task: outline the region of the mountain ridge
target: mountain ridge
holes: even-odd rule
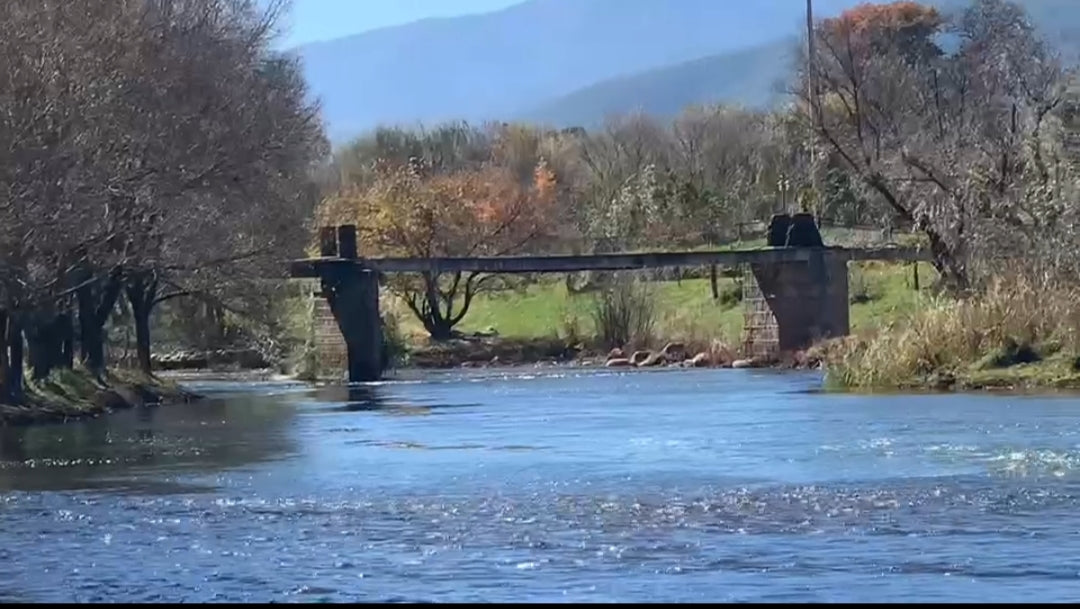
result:
[[[560,0],[528,0],[496,11],[452,17],[435,17],[336,39],[310,43],[293,50],[302,59],[312,94],[320,100],[332,142],[339,143],[381,124],[408,126],[454,120],[533,120],[563,126],[597,124],[605,115],[638,109],[665,116],[688,104],[721,102],[764,107],[777,100],[774,84],[791,72],[790,54],[804,26],[805,4],[796,0],[760,0],[748,5],[720,0]],[[1069,40],[1080,27],[1080,0],[1028,0],[1022,3],[1038,24],[1054,38]],[[829,17],[861,2],[857,0],[815,0],[815,18]],[[947,9],[968,4],[965,0],[933,0],[929,3]]]
[[[334,140],[350,136],[380,123],[403,124],[454,119],[479,120],[512,118],[533,106],[621,74],[626,75],[763,44],[779,37],[774,26],[782,23],[785,30],[796,28],[803,8],[791,0],[761,0],[749,5],[713,0],[678,0],[679,11],[671,11],[671,3],[654,0],[529,0],[500,10],[478,15],[430,19],[301,46],[294,51],[300,55],[313,93],[320,98]],[[849,5],[856,0],[817,0],[824,7]]]

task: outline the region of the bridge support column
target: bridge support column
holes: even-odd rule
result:
[[[813,220],[808,214],[799,214],[792,218],[777,215],[770,226],[769,245],[783,247],[811,247],[809,260],[805,262],[783,262],[751,265],[752,274],[745,279],[753,282],[746,307],[744,345],[748,352],[759,358],[770,358],[782,353],[806,349],[817,341],[846,335],[850,332],[847,259],[842,256],[821,247],[821,239]]]
[[[365,269],[358,264],[334,268],[333,272],[322,276],[322,289],[345,342],[347,355],[348,381],[352,383],[376,381],[380,379],[385,366],[383,355],[384,344],[379,306],[379,280],[377,272]],[[323,256],[336,254],[331,250],[331,242],[344,259],[356,259],[357,254],[355,225],[337,227],[337,239],[333,240],[329,235],[321,239]]]
[[[383,355],[383,339],[379,309],[379,289],[377,273],[371,270],[355,269],[345,273],[333,280],[324,280],[324,292],[345,342],[348,362],[348,379],[350,383],[375,381],[380,379],[384,368]]]
[[[850,333],[847,260],[823,250],[812,253],[810,262],[790,262],[752,265],[752,274],[757,286],[746,310],[746,347],[755,357],[770,358],[782,353],[806,349],[819,340],[843,336]]]

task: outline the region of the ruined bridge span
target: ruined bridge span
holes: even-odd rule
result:
[[[793,225],[801,220],[804,235],[797,246],[777,228],[777,217],[770,226],[769,248],[741,250],[624,253],[585,255],[445,258],[359,258],[355,226],[326,227],[320,230],[320,257],[292,261],[288,267],[292,278],[320,278],[323,292],[346,344],[349,382],[378,381],[384,369],[383,341],[379,311],[379,276],[388,273],[435,273],[480,272],[506,274],[519,273],[565,273],[581,271],[611,271],[703,266],[749,267],[755,280],[753,305],[746,310],[747,329],[743,344],[755,354],[801,349],[820,339],[849,334],[848,262],[870,260],[908,262],[932,260],[927,250],[903,247],[851,248],[824,246],[812,221],[797,214],[794,219],[781,215],[779,224]]]
[[[815,248],[791,247],[768,248],[741,250],[679,252],[653,252],[583,255],[480,257],[464,258],[349,258],[330,256],[293,261],[290,266],[291,277],[320,278],[327,274],[358,269],[375,271],[381,273],[432,273],[481,272],[502,274],[563,273],[585,271],[611,271],[704,266],[734,266],[753,264],[809,263],[814,258],[822,256],[846,262],[866,260],[909,261],[930,259],[919,249],[898,247],[861,248],[828,247]]]

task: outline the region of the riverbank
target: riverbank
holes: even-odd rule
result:
[[[675,367],[710,368],[761,368],[804,369],[817,367],[820,363],[812,351],[787,354],[768,361],[755,359],[720,341],[714,341],[708,344],[670,341],[658,348],[629,350],[617,349],[606,350],[581,343],[571,344],[558,338],[510,339],[495,337],[471,337],[410,348],[404,369],[441,369],[559,365],[577,367],[637,368]]]
[[[1038,284],[1022,275],[999,278],[983,292],[964,299],[936,298],[928,301],[925,306],[881,328],[828,343],[819,348],[826,365],[826,386],[834,390],[855,391],[898,390],[985,390],[1080,389],[1080,308],[1080,289],[1062,285]]]
[[[13,426],[48,423],[56,423],[97,417],[117,410],[177,403],[183,403],[201,399],[199,395],[186,390],[175,382],[129,370],[116,370],[107,372],[103,383],[97,381],[89,373],[79,370],[59,370],[52,373],[46,380],[28,382],[25,400],[18,405],[0,404],[0,426]]]
[[[411,346],[408,367],[435,368],[502,366],[533,363],[580,366],[639,367],[669,366],[750,367],[788,369],[821,368],[825,373],[825,388],[837,392],[1005,391],[1080,390],[1080,313],[1074,303],[1080,302],[1080,290],[1058,285],[1038,285],[1022,276],[1000,278],[983,292],[963,299],[937,294],[927,288],[936,276],[927,268],[919,268],[923,283],[916,290],[910,267],[873,263],[852,266],[851,287],[852,335],[769,361],[756,361],[739,352],[736,332],[720,331],[711,340],[687,330],[659,323],[671,339],[651,342],[655,350],[611,354],[570,332],[556,337],[482,337],[436,345]],[[528,325],[552,315],[560,300],[578,307],[579,319],[588,299],[563,293],[553,284],[534,286],[527,293],[497,295],[480,304],[481,315],[465,328],[502,322],[517,335],[528,334]],[[699,317],[714,327],[741,328],[742,309],[737,299],[710,301],[704,279],[660,283],[662,319],[670,320],[682,301],[691,303],[686,309],[707,311]],[[663,344],[682,346],[677,357],[667,356]],[[732,293],[732,279],[722,279],[723,293]]]

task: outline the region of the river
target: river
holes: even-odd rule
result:
[[[624,373],[559,369],[426,373],[352,390],[284,382],[196,381],[189,386],[213,397],[205,402],[123,412],[85,423],[0,430],[0,602],[133,601],[458,601],[603,602],[662,601],[1074,601],[1080,598],[1080,398],[973,395],[841,396],[821,393],[819,374],[734,370],[670,370]]]

